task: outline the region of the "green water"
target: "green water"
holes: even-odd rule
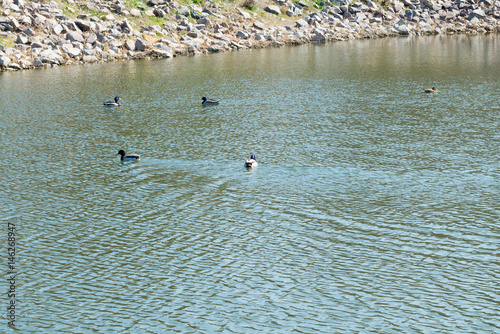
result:
[[[3,312],[0,332],[39,333],[493,333],[500,329],[499,303],[500,135],[500,39],[499,35],[387,39],[345,42],[327,45],[246,51],[178,59],[77,66],[0,74],[0,146],[3,156],[0,171],[4,184],[0,199],[4,238],[3,267],[7,267],[7,223],[16,225],[16,331],[7,326],[7,311]],[[119,149],[143,155],[139,163],[121,163],[117,155]],[[101,103],[117,95],[123,98],[121,108],[104,108]],[[254,169],[243,168],[243,162],[253,152],[260,164]],[[201,107],[201,96],[222,100],[219,106]],[[438,94],[424,94],[422,88],[438,87]],[[6,310],[10,299],[4,292],[1,309]],[[1,291],[9,290],[5,273]]]

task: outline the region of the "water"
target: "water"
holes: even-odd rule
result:
[[[0,75],[0,145],[4,156],[0,169],[4,185],[0,198],[4,234],[7,239],[7,222],[16,224],[16,329],[20,333],[493,333],[500,329],[498,282],[500,278],[499,243],[499,113],[500,39],[499,35],[387,39],[338,43],[330,45],[247,51],[179,59],[76,66]],[[119,149],[143,155],[140,163],[121,163],[116,155]],[[124,106],[110,110],[99,105],[119,94]],[[258,155],[259,167],[247,171],[242,164],[251,153]],[[201,107],[201,96],[222,99],[219,106]],[[7,326],[7,314],[4,310],[1,331],[17,332]],[[422,89],[436,85],[439,94],[422,94]],[[6,293],[2,294],[2,310],[10,303]],[[9,290],[5,278],[1,290]]]

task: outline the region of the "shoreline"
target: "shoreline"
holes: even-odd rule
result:
[[[500,33],[500,0],[461,0],[447,1],[409,0],[384,2],[384,6],[371,1],[348,3],[342,0],[340,5],[327,1],[323,8],[315,8],[303,0],[296,2],[277,0],[257,4],[256,0],[246,0],[246,6],[234,3],[228,8],[222,3],[206,2],[203,7],[197,5],[185,6],[173,1],[151,0],[137,8],[128,7],[118,0],[111,4],[97,0],[91,5],[68,0],[59,4],[53,0],[48,3],[28,2],[21,0],[2,0],[0,21],[0,71],[16,71],[65,65],[151,58],[168,58],[252,48],[261,48],[312,43],[326,43],[345,40],[405,36]],[[71,13],[77,18],[71,19],[64,13]],[[157,24],[142,25],[144,22]]]

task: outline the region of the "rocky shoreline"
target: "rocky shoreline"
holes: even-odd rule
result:
[[[73,0],[29,2],[22,0],[0,0],[2,5],[0,20],[0,71],[11,71],[73,64],[149,58],[169,58],[177,56],[230,51],[239,49],[338,41],[353,39],[399,36],[441,34],[471,34],[500,32],[500,0],[393,0],[377,3],[372,1],[358,2],[340,0],[340,4],[328,1],[315,3],[303,0],[294,2],[281,0],[260,2],[252,0],[228,8],[212,1],[206,1],[202,6],[194,4],[187,6],[172,0],[150,0],[145,4],[140,3],[135,7],[130,7],[122,0],[95,0],[86,2]]]

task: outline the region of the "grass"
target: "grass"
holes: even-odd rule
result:
[[[0,44],[4,46],[6,48],[10,47],[14,47],[15,45],[15,41],[13,36],[6,37],[0,36]]]

